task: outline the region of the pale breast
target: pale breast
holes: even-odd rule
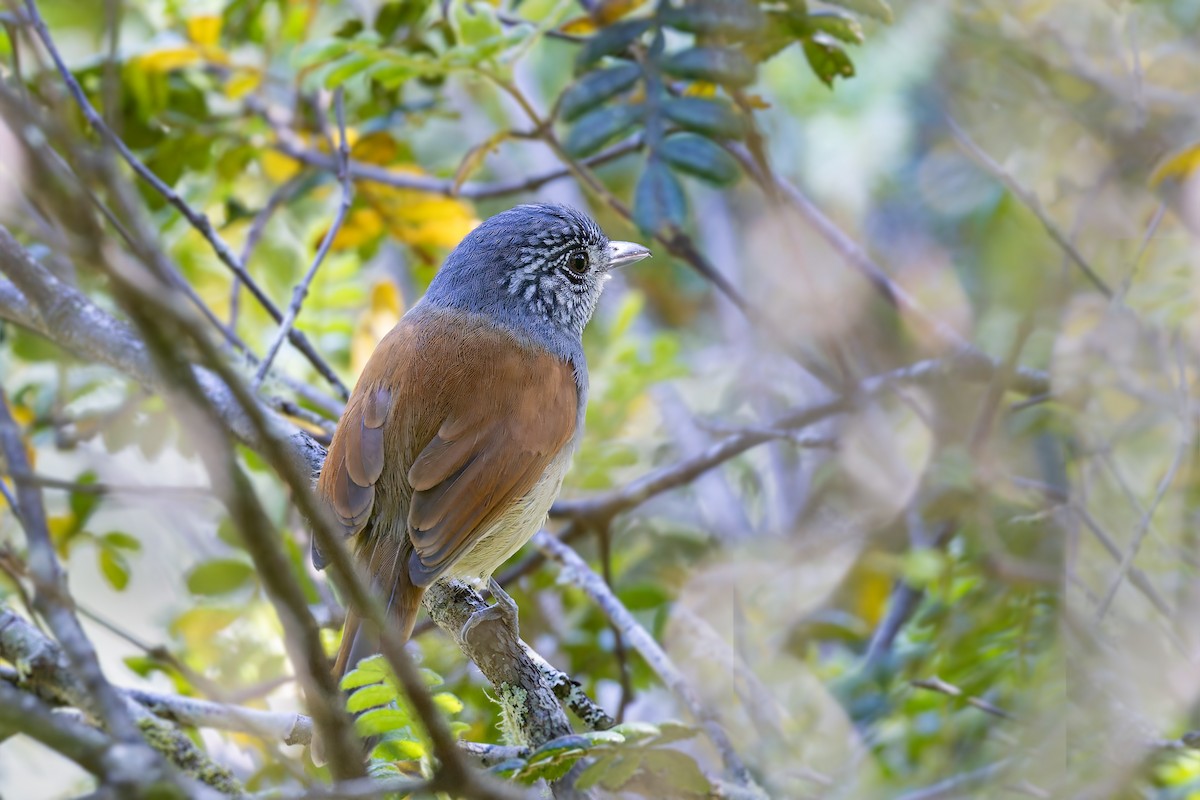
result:
[[[564,476],[569,468],[574,448],[568,446],[549,464],[541,477],[528,493],[514,503],[488,530],[470,550],[465,553],[448,571],[451,576],[466,580],[485,580],[524,545],[544,524],[548,511],[560,492]]]

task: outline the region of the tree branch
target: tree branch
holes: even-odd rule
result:
[[[745,786],[753,786],[754,782],[732,742],[713,711],[706,707],[665,652],[616,597],[600,575],[594,572],[575,551],[543,530],[532,539],[533,544],[562,567],[562,578],[584,590],[609,618],[615,623],[627,640],[642,656],[663,682],[698,720],[720,753],[725,766],[736,782]]]
[[[103,675],[95,651],[75,615],[69,590],[50,537],[40,487],[26,479],[31,475],[23,441],[4,394],[0,391],[0,449],[6,460],[8,470],[17,477],[16,494],[18,520],[26,534],[29,570],[35,589],[34,606],[45,619],[62,645],[91,702],[85,709],[103,722],[117,740],[130,746],[131,755],[136,755],[153,774],[162,771],[158,761],[147,749],[123,701]]]

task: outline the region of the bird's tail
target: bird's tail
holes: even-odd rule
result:
[[[375,627],[352,610],[348,610],[344,625],[342,639],[332,670],[334,676],[339,682],[364,659],[380,652],[380,637]],[[388,621],[401,634],[403,642],[407,642],[412,633],[424,593],[424,587],[413,586],[406,573],[395,582],[388,608]],[[314,731],[310,753],[314,765],[323,766],[326,762],[323,743]],[[365,745],[367,753],[372,747],[368,741]]]

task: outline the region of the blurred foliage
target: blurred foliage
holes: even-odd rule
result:
[[[338,199],[331,90],[343,91],[352,159],[401,185],[444,181],[447,193],[356,179],[352,207],[307,297],[298,326],[349,384],[378,340],[422,293],[442,259],[478,220],[523,198],[554,198],[588,207],[614,239],[689,236],[750,299],[749,326],[686,265],[663,255],[615,279],[585,337],[592,379],[587,427],[564,493],[575,498],[609,491],[813,400],[812,384],[781,351],[836,343],[857,378],[953,351],[909,313],[891,308],[779,197],[743,180],[743,154],[803,188],[924,310],[988,354],[1050,373],[1051,396],[1031,399],[956,377],[866,397],[833,421],[759,447],[574,541],[722,719],[755,777],[774,797],[888,797],[1003,763],[1001,778],[957,789],[961,796],[1000,796],[1008,787],[1043,797],[1200,798],[1200,757],[1175,738],[1200,725],[1196,656],[1198,476],[1195,443],[1200,247],[1200,1],[1182,0],[905,2],[772,0],[467,2],[258,0],[132,0],[120,4],[119,45],[110,52],[105,3],[47,0],[38,3],[73,73],[121,139],[235,248],[262,289],[284,307],[329,228]],[[54,543],[68,565],[80,608],[112,630],[97,641],[110,676],[188,695],[226,696],[259,708],[299,709],[278,621],[234,528],[199,484],[193,437],[176,406],[96,364],[81,363],[19,327],[0,325],[0,375],[38,471],[66,482],[47,491]],[[708,796],[721,764],[654,675],[583,593],[542,567],[514,582],[524,637],[624,722],[548,743],[492,770],[517,782],[553,778],[580,763],[580,784],[640,797]],[[0,218],[36,255],[107,309],[115,306],[106,281],[79,256],[121,245],[87,238],[103,224],[79,190],[32,171],[0,123]],[[252,351],[262,353],[278,328],[176,209],[142,181],[139,197],[183,279]],[[371,736],[374,774],[427,774],[428,742],[380,660],[371,660],[345,678],[349,704]],[[476,742],[502,741],[490,690],[455,647],[437,633],[419,637],[415,648],[456,734]],[[308,562],[307,535],[282,485],[258,455],[238,452],[284,539],[293,572],[337,649],[337,602]],[[16,17],[0,11],[0,72],[76,132],[96,139]],[[202,742],[256,791],[296,785],[269,744],[244,735],[205,735]],[[310,430],[336,416],[337,401],[308,363],[286,347],[278,363],[299,387],[269,380],[265,392],[292,401]],[[4,753],[0,775],[16,796],[67,796],[87,783],[68,773],[58,782]],[[0,593],[17,608],[25,581],[20,530],[6,507],[0,514]],[[631,153],[530,193],[482,192],[579,163],[625,142]],[[1074,246],[1114,294],[1102,297],[1047,233],[1047,223]],[[946,121],[952,118],[996,164],[982,164]],[[592,175],[630,214],[580,189]],[[906,595],[912,610],[882,646],[879,640]]]

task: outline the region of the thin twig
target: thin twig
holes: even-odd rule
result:
[[[935,676],[931,678],[913,680],[909,683],[914,687],[934,691],[952,697],[962,699],[970,705],[986,713],[1005,719],[1015,719],[1014,715],[983,699],[966,693],[960,688],[943,680],[939,677]]]
[[[269,197],[263,208],[256,214],[246,235],[240,255],[240,260],[243,265],[249,264],[252,255],[263,235],[270,220],[281,206],[290,199],[302,182],[305,173],[301,172],[278,187]],[[241,279],[235,275],[230,292],[230,308],[228,325],[230,329],[236,330],[240,307]]]
[[[292,300],[276,334],[253,377],[252,384],[256,390],[266,375],[283,342],[292,330],[313,280],[343,224],[353,199],[353,184],[348,173],[349,149],[346,132],[343,90],[339,87],[334,94],[334,105],[339,134],[338,151],[338,179],[341,186],[341,198],[333,221],[318,249],[308,270],[301,282],[294,288]]]
[[[1171,463],[1157,485],[1154,497],[1147,508],[1133,498],[1142,512],[1130,546],[1121,559],[1117,572],[1113,577],[1097,609],[1097,619],[1103,619],[1110,607],[1120,586],[1129,572],[1144,539],[1150,528],[1154,514],[1176,477],[1185,455],[1193,446],[1193,435],[1190,421],[1187,380],[1181,344],[1178,351],[1179,394],[1181,402],[1180,425],[1180,442],[1174,453]]]
[[[144,484],[116,484],[101,482],[84,483],[38,474],[15,476],[0,472],[0,477],[10,477],[19,482],[40,486],[45,489],[51,489],[91,495],[132,494],[166,495],[209,500],[214,499],[212,488],[200,486],[179,486]]]
[[[451,197],[455,196],[476,200],[493,198],[533,191],[544,185],[571,175],[573,171],[564,167],[516,180],[491,183],[465,183],[456,189],[455,181],[394,171],[387,168],[351,160],[348,169],[352,179],[396,188],[416,190]],[[275,150],[303,164],[332,171],[337,170],[337,161],[324,153],[306,148],[289,138],[282,138],[273,144]],[[643,143],[640,137],[634,136],[582,161],[586,166],[599,166],[641,149]]]
[[[35,589],[35,607],[45,619],[62,645],[79,677],[94,699],[96,716],[103,721],[118,740],[132,744],[141,743],[141,737],[123,702],[103,674],[95,651],[73,611],[73,606],[65,575],[59,562],[49,533],[40,487],[25,478],[31,475],[23,441],[4,394],[0,392],[0,450],[6,458],[8,470],[16,479],[16,498],[20,522],[25,531],[28,547],[28,567]]]
[[[1035,215],[1053,241],[1057,244],[1100,293],[1110,300],[1114,295],[1111,289],[1046,213],[1037,197],[1018,183],[1010,174],[975,143],[961,126],[952,118],[948,116],[944,119],[956,142],[969,157],[1000,182]]]

